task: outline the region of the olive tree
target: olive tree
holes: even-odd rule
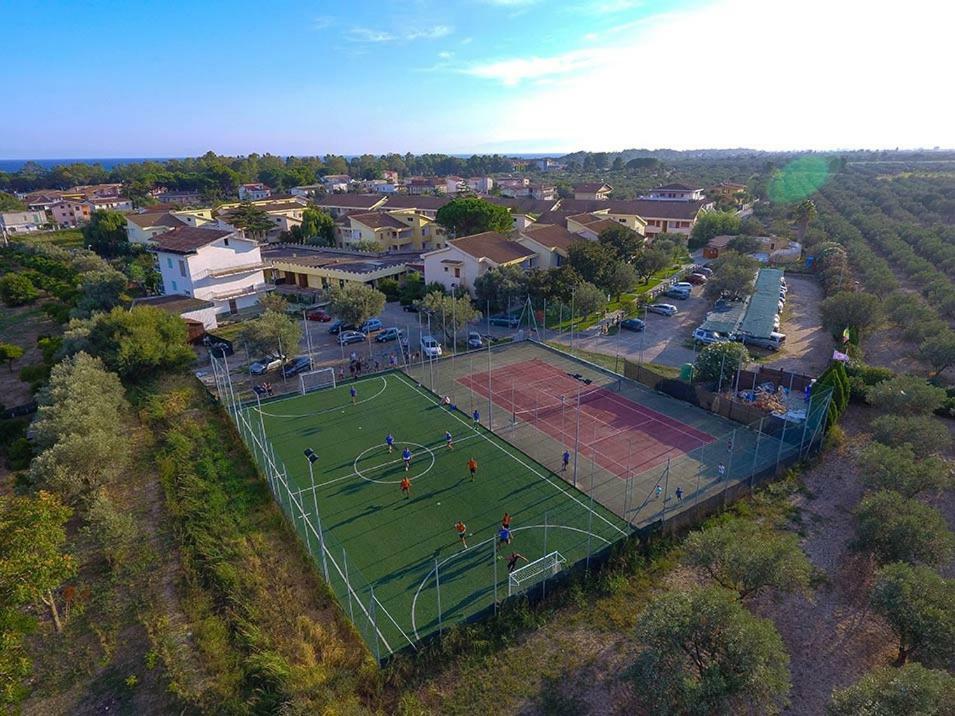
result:
[[[433,292],[426,295],[420,304],[420,310],[432,316],[432,329],[435,330],[440,327],[443,331],[445,340],[451,343],[460,332],[467,338],[466,331],[468,324],[483,317],[481,312],[474,308],[467,294],[455,297],[450,295]]]
[[[892,447],[876,442],[867,446],[860,455],[859,464],[862,469],[863,479],[868,487],[879,490],[893,490],[907,497],[913,497],[923,492],[945,490],[952,486],[952,467],[945,459],[932,455],[920,459],[909,445]]]
[[[879,563],[902,562],[936,565],[948,561],[955,549],[955,541],[943,517],[937,510],[914,499],[904,497],[897,492],[882,490],[866,496],[856,509],[857,527],[857,546],[861,549],[872,553]]]
[[[955,702],[955,677],[941,669],[929,669],[917,663],[908,663],[900,668],[883,667],[875,669],[850,686],[834,692],[832,700],[827,709],[828,716],[857,716],[864,714],[871,716],[926,716],[946,714]]]
[[[931,384],[919,377],[907,375],[900,375],[868,387],[866,391],[866,398],[868,402],[884,410],[888,413],[909,415],[926,414],[930,413],[943,404],[947,396],[945,390]]]
[[[360,324],[380,313],[386,302],[386,296],[375,288],[361,283],[346,283],[345,287],[337,287],[331,290],[329,297],[331,311],[346,323]]]

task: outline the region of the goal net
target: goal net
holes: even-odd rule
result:
[[[513,571],[508,575],[508,596],[521,593],[538,583],[550,578],[558,573],[566,563],[566,559],[556,550]]]
[[[304,395],[309,392],[329,387],[335,388],[336,384],[334,369],[329,367],[303,373],[299,374],[300,389],[300,393]]]

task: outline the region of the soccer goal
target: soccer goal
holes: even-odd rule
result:
[[[558,573],[566,563],[566,559],[556,550],[513,571],[508,575],[508,596],[521,593],[538,583],[550,578]]]
[[[300,384],[300,393],[303,395],[309,392],[329,387],[336,388],[336,382],[334,369],[329,367],[303,373],[299,374]]]

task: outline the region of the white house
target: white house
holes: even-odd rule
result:
[[[424,279],[426,284],[436,282],[441,284],[449,291],[453,289],[465,290],[473,294],[474,282],[488,270],[501,266],[518,266],[525,270],[530,268],[537,253],[495,232],[485,232],[478,234],[449,240],[444,248],[439,249],[422,254],[424,265]]]
[[[164,294],[180,294],[215,303],[216,314],[233,313],[257,304],[261,295],[274,287],[265,281],[262,260],[258,243],[234,231],[184,226],[172,229],[155,237],[153,248],[162,277]]]
[[[673,183],[654,188],[649,194],[642,198],[650,200],[679,201],[699,201],[704,200],[703,189],[691,187],[680,183]]]
[[[132,306],[144,305],[152,306],[174,315],[178,315],[189,324],[201,324],[204,331],[212,330],[218,327],[216,306],[213,302],[177,294],[147,297],[134,299]]]
[[[304,185],[292,187],[289,191],[291,195],[307,199],[315,196],[321,193],[324,188],[324,184],[311,184],[307,185]]]
[[[576,184],[573,189],[574,193],[574,198],[578,200],[597,200],[601,201],[609,199],[609,196],[613,189],[611,185],[601,182]]]
[[[469,177],[466,181],[468,188],[472,191],[479,194],[486,194],[490,192],[494,185],[494,180],[488,176]]]
[[[151,244],[156,236],[172,229],[187,226],[197,227],[215,223],[210,209],[197,209],[195,210],[176,210],[164,212],[148,212],[126,215],[127,227],[127,236],[130,243],[141,245]]]
[[[31,233],[39,230],[51,222],[45,211],[28,211],[26,212],[4,212],[0,213],[0,233],[18,234]]]
[[[240,201],[249,201],[265,199],[271,197],[271,189],[262,183],[247,183],[239,186],[238,193]]]
[[[566,263],[571,245],[574,241],[582,240],[580,236],[557,224],[533,224],[520,231],[516,241],[526,249],[535,253],[536,257],[532,262],[531,267],[543,269],[558,268]]]

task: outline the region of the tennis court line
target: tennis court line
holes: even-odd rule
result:
[[[579,500],[571,493],[552,482],[547,476],[542,474],[534,468],[509,451],[502,445],[477,428],[472,428],[483,438],[517,462],[529,470],[543,479],[549,484],[577,503],[587,511],[593,513],[596,517],[621,534],[626,536],[628,533],[615,525],[597,512],[593,510]],[[411,388],[430,400],[428,394],[421,391],[414,385],[410,385]],[[468,425],[467,421],[455,413],[453,417],[464,424]],[[407,384],[403,375],[399,375],[398,379]]]

